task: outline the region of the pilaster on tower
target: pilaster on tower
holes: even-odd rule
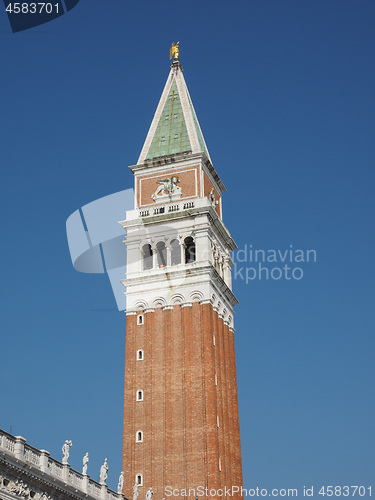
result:
[[[127,486],[125,493],[129,498],[134,482],[146,491],[150,486],[160,499],[166,496],[165,487],[169,485],[181,489],[201,486],[215,488],[242,485],[242,476],[233,328],[233,308],[237,301],[232,291],[231,270],[233,263],[230,253],[237,247],[222,220],[222,196],[225,188],[212,163],[184,78],[180,61],[175,57],[137,164],[130,167],[134,175],[135,189],[135,209],[126,213],[126,220],[119,222],[126,231],[127,273],[123,283],[126,288],[127,315],[125,389],[124,452],[123,468]]]

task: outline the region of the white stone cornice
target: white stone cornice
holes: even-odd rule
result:
[[[211,299],[203,299],[205,300],[201,300],[200,303],[201,305],[210,304],[211,306],[212,302]]]
[[[233,310],[228,311],[224,306],[226,304],[224,299],[218,302],[214,305],[213,304],[217,300],[213,297],[211,298],[206,298],[198,301],[200,305],[208,304],[213,305],[213,309],[220,319],[222,319],[225,325],[229,327],[230,331],[234,332],[233,323]],[[171,303],[170,303],[160,308],[163,310],[173,310],[176,304],[182,308],[194,306],[192,301],[187,301],[180,295],[176,295],[171,298]],[[147,313],[151,312],[155,312],[156,308],[154,307],[146,307],[145,309],[140,311],[130,310],[126,311],[126,315],[134,315]],[[157,299],[160,300],[160,297]]]
[[[196,225],[201,224],[202,230],[208,229],[213,239],[220,240],[223,252],[235,250],[237,247],[228,230],[212,205],[206,197],[203,198],[193,199],[194,207],[184,208],[188,201],[184,200],[177,203],[167,203],[163,204],[165,209],[164,213],[155,214],[151,211],[149,216],[143,217],[141,215],[142,210],[138,209],[127,211],[125,220],[118,222],[127,233],[126,245],[132,245],[135,237],[137,242],[142,238],[141,231],[151,231],[147,238],[150,238],[153,231],[157,231],[157,226],[162,224],[171,228],[171,230],[186,226],[186,221],[190,219],[190,225],[194,224],[194,231],[201,229]],[[169,206],[178,204],[180,210],[168,212]],[[155,230],[151,229],[150,226],[155,227]]]
[[[233,308],[237,301],[234,295],[210,263],[197,263],[182,265],[179,270],[177,265],[169,268],[152,270],[148,273],[140,273],[132,278],[125,280],[128,311],[146,312],[157,307],[162,307],[197,302],[202,303],[202,301],[213,304],[216,310],[220,313],[225,309],[233,318]]]
[[[148,307],[143,311],[146,315],[146,313],[155,312],[155,308],[153,307]]]
[[[182,294],[178,293],[177,293],[173,295],[172,294],[170,301],[172,305],[179,305],[185,302],[185,298]]]

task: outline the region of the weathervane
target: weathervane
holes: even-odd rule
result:
[[[170,58],[171,60],[174,55],[174,60],[178,60],[179,58],[179,42],[176,43],[178,44],[174,44],[174,41],[170,50]]]

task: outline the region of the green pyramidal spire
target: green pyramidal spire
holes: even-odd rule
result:
[[[173,81],[155,132],[146,159],[149,159],[165,155],[188,151],[192,151],[192,148],[187,130],[177,86],[175,81]]]
[[[189,93],[183,76],[181,64],[177,58],[172,64],[170,73],[165,86],[150,128],[140,156],[138,162],[140,164],[147,160],[171,154],[187,152],[197,153],[198,152],[205,152],[210,160],[209,155]]]

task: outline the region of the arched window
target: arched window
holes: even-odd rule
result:
[[[143,360],[144,358],[144,354],[143,350],[138,350],[137,353],[137,360]]]
[[[163,241],[159,242],[158,242],[156,246],[157,250],[157,264],[159,268],[164,268],[167,264],[167,249],[165,244]]]
[[[137,391],[136,400],[139,401],[143,401],[143,390],[139,390]]]
[[[171,265],[176,265],[181,264],[181,249],[180,244],[178,240],[175,239],[171,241]]]
[[[144,323],[144,318],[143,314],[141,314],[137,316],[137,325],[143,325]]]
[[[138,486],[142,486],[143,484],[143,479],[142,474],[137,474],[136,477],[136,483]]]
[[[153,252],[150,244],[145,244],[142,249],[143,263],[143,269],[146,270],[152,269],[153,265]]]
[[[188,263],[195,262],[196,253],[195,250],[195,245],[194,241],[192,237],[188,237],[184,239],[185,251],[185,263]]]
[[[137,443],[142,442],[143,442],[143,432],[139,430],[138,432],[137,430],[136,437],[136,441]]]

